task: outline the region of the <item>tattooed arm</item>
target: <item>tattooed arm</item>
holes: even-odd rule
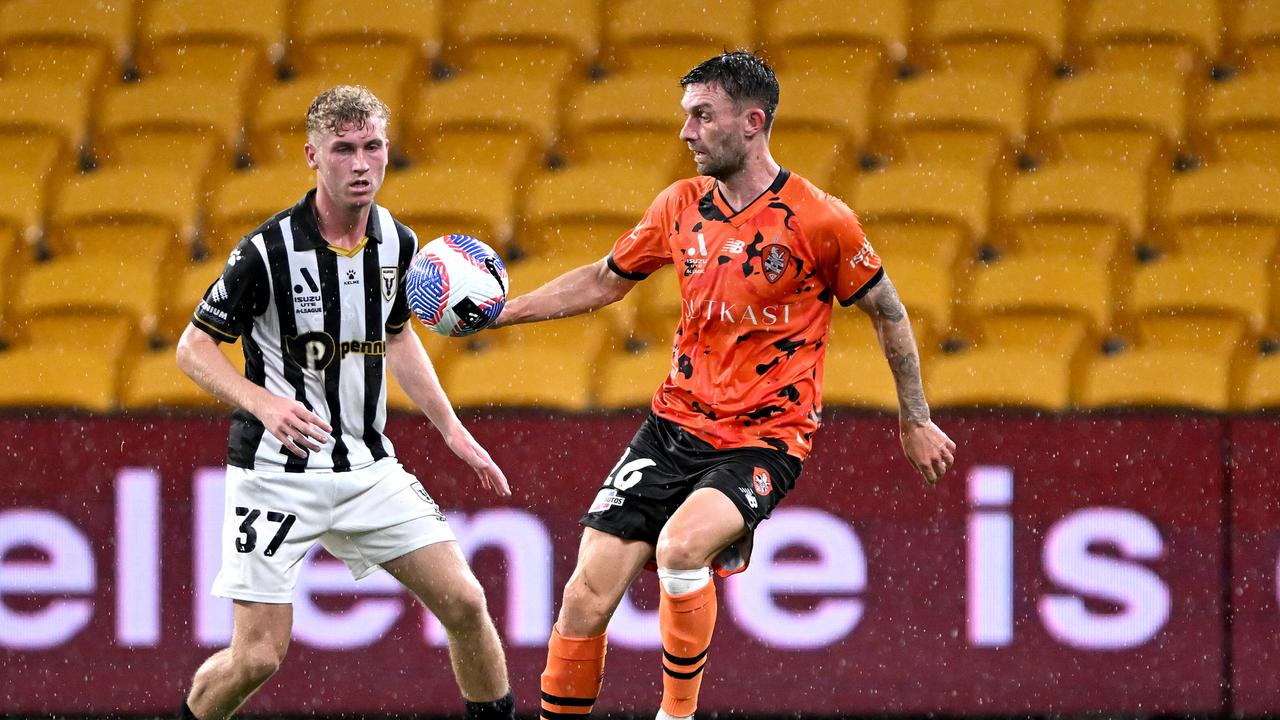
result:
[[[906,311],[889,277],[885,275],[880,282],[856,302],[857,306],[869,315],[894,378],[899,404],[901,441],[908,459],[928,483],[935,483],[945,475],[954,462],[955,443],[932,422],[921,379],[918,349]]]

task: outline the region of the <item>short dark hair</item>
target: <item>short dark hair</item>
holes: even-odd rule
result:
[[[779,85],[775,73],[765,60],[748,50],[736,50],[724,52],[701,63],[688,72],[680,81],[682,88],[694,84],[718,84],[739,107],[748,102],[759,104],[765,113],[765,132],[770,131],[779,100]]]

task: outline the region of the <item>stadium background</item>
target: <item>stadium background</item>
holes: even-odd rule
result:
[[[820,536],[777,536],[791,588],[725,590],[728,597],[774,597],[759,613],[792,612],[807,650],[767,637],[747,619],[720,629],[722,679],[709,689],[706,709],[737,714],[1280,713],[1280,690],[1267,665],[1276,652],[1277,450],[1280,436],[1280,293],[1276,251],[1280,214],[1280,3],[1262,0],[787,0],[489,2],[101,0],[0,0],[0,331],[0,421],[9,479],[0,484],[0,713],[163,713],[206,650],[195,607],[207,593],[192,565],[201,470],[219,464],[225,415],[172,366],[172,344],[237,237],[306,191],[301,117],[314,94],[337,81],[367,84],[392,106],[396,162],[379,199],[426,238],[464,230],[503,248],[517,293],[605,252],[660,188],[692,167],[679,140],[678,76],[721,48],[760,47],[777,66],[783,94],[772,145],[779,162],[845,198],[858,212],[910,310],[921,341],[926,392],[964,451],[955,481],[931,494],[915,486],[891,436],[894,390],[865,318],[837,311],[825,385],[828,422],[787,526],[829,528]],[[510,505],[545,525],[557,590],[572,560],[572,518],[613,459],[669,363],[668,339],[681,306],[669,271],[601,314],[452,341],[421,333],[449,391],[521,489]],[[451,712],[455,705],[442,660],[408,612],[373,642],[337,655],[300,640],[256,712]],[[396,445],[447,505],[475,520],[485,510],[422,421],[405,414],[391,423]],[[654,701],[652,648],[614,651],[603,710],[646,713]],[[511,613],[503,596],[515,559],[482,553],[476,557],[500,619]],[[512,649],[514,677],[528,712],[541,653],[533,639]],[[321,607],[355,616],[361,599],[320,589]],[[155,548],[119,533],[121,516],[155,530]],[[1059,528],[1069,521],[1084,549],[1072,556]],[[1076,631],[1049,619],[1075,606]],[[822,546],[849,530],[860,544]]]

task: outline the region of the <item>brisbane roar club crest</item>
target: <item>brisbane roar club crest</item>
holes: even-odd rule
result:
[[[762,269],[767,280],[771,283],[776,283],[781,277],[785,271],[791,258],[790,250],[781,244],[771,244],[763,248],[761,256]]]
[[[771,477],[768,471],[760,467],[755,467],[752,474],[752,486],[755,493],[762,496],[766,496],[770,494],[772,490],[772,482]]]

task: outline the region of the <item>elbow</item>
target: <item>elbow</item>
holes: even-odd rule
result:
[[[200,341],[193,333],[194,328],[189,326],[178,340],[175,352],[175,361],[178,368],[189,377],[194,375],[196,363],[196,353],[195,344]]]

